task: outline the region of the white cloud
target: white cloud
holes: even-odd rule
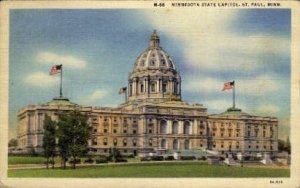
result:
[[[150,20],[154,28],[157,28],[159,33],[165,33],[172,37],[181,41],[185,62],[189,66],[193,68],[205,70],[220,70],[224,71],[233,70],[240,71],[255,70],[267,63],[273,63],[271,62],[263,62],[257,55],[270,53],[275,54],[289,53],[289,40],[278,36],[259,34],[248,36],[243,36],[235,34],[230,27],[237,17],[237,11],[219,10],[203,10],[190,14],[190,10],[186,10],[179,10],[161,11],[152,13],[146,13],[146,17]]]
[[[280,111],[280,108],[277,106],[273,104],[266,104],[262,105],[257,108],[257,112],[265,114],[274,114]]]
[[[44,88],[50,87],[56,84],[58,84],[59,80],[59,77],[53,76],[48,76],[50,75],[43,72],[35,72],[33,73],[32,73],[25,78],[25,83],[27,83],[34,86]]]
[[[63,64],[63,66],[65,66],[69,68],[80,69],[84,68],[86,66],[86,62],[83,60],[73,56],[69,55],[59,55],[54,53],[48,52],[40,52],[39,54],[38,52],[36,59],[38,62],[52,65],[59,64]]]
[[[99,89],[97,90],[96,90],[86,97],[81,97],[79,100],[84,103],[88,104],[96,102],[98,102],[109,94],[110,93],[106,90],[103,90]]]

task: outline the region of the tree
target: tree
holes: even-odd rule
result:
[[[285,149],[284,147],[285,151],[287,151],[289,155],[291,152],[291,146],[289,136],[287,136],[287,139],[285,145]]]
[[[17,147],[18,144],[17,139],[13,138],[9,140],[8,147]]]
[[[47,115],[45,115],[44,124],[44,131],[43,142],[44,156],[45,156],[47,160],[46,164],[47,170],[49,167],[49,161],[50,157],[52,159],[51,164],[52,162],[52,168],[54,168],[54,160],[56,149],[56,122],[51,120],[51,117]]]
[[[280,139],[278,139],[278,150],[280,151],[284,151],[285,149],[285,141]]]
[[[76,167],[76,162],[80,156],[82,156],[88,152],[88,139],[90,139],[92,131],[92,128],[88,125],[87,120],[87,115],[81,113],[75,110],[71,112],[64,112],[59,114],[58,125],[58,146],[60,154],[62,161],[62,165],[65,170],[66,166],[66,162],[70,156],[72,163],[74,170]]]

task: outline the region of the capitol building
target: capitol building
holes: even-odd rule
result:
[[[175,63],[169,55],[161,46],[158,34],[154,31],[151,36],[147,48],[137,58],[133,65],[133,70],[129,73],[126,93],[128,97],[126,102],[114,108],[104,107],[84,106],[70,101],[66,98],[62,97],[55,98],[51,101],[40,105],[28,105],[18,111],[18,147],[25,152],[29,152],[33,149],[38,152],[42,152],[43,130],[43,120],[46,114],[51,116],[52,120],[56,120],[59,111],[71,111],[75,109],[87,114],[89,118],[89,123],[92,127],[92,138],[89,142],[90,151],[96,154],[108,154],[110,148],[116,148],[124,155],[142,156],[151,153],[163,154],[167,152],[202,149],[215,151],[221,154],[242,152],[251,154],[260,153],[268,153],[275,154],[277,150],[278,128],[278,119],[274,117],[267,117],[251,115],[235,107],[230,108],[219,114],[207,114],[207,108],[200,104],[190,104],[182,100],[181,94],[181,77]]]

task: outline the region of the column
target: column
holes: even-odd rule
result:
[[[171,120],[167,120],[167,134],[171,134],[172,132],[172,121]]]
[[[181,120],[179,121],[178,122],[178,134],[183,134],[184,131],[183,130],[184,126],[183,128],[183,121]]]
[[[160,91],[160,81],[158,79],[156,82],[156,93],[159,93]]]
[[[199,132],[198,128],[199,126],[197,120],[198,119],[194,119],[193,128],[193,133],[191,134],[196,134],[196,136]],[[203,132],[203,134],[204,134],[204,133]]]

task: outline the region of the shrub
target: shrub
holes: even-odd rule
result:
[[[80,164],[81,162],[81,160],[80,159],[76,159],[75,162],[75,164]],[[74,162],[74,160],[69,161],[70,164],[73,164]]]
[[[169,156],[165,157],[164,161],[165,160],[169,161],[174,160],[174,157],[172,156]]]
[[[89,158],[85,160],[84,163],[87,163],[91,164],[95,161],[91,158]]]
[[[152,155],[151,160],[156,161],[163,161],[164,159],[164,157],[162,156],[153,156]]]
[[[208,159],[204,156],[200,157],[199,156],[198,160],[203,160],[204,161]]]
[[[115,162],[128,162],[126,159],[122,158],[116,158]]]
[[[105,156],[100,156],[95,160],[96,162],[96,164],[103,163],[108,163],[108,158]]]
[[[140,161],[151,161],[151,158],[149,157],[142,157],[141,156]]]
[[[224,161],[225,159],[225,157],[221,156],[219,158],[220,161]]]
[[[197,158],[194,156],[182,156],[181,155],[180,160],[193,160]]]

